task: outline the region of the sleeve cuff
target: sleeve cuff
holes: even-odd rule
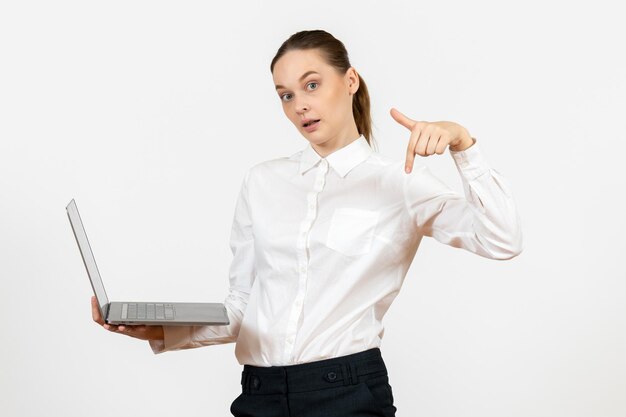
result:
[[[472,137],[474,143],[466,149],[461,151],[454,151],[450,150],[450,154],[454,160],[459,171],[464,177],[470,180],[475,179],[491,169],[484,158],[479,144],[476,139]]]
[[[149,344],[154,354],[158,354],[163,352],[165,347],[164,340],[149,340]]]
[[[164,336],[164,340],[150,340],[149,343],[154,355],[168,351],[180,349],[188,345],[191,340],[191,334],[192,326],[167,326],[163,325]]]

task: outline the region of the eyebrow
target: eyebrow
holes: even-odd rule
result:
[[[301,81],[309,75],[312,74],[320,74],[315,71],[313,71],[311,70],[304,73],[299,79],[299,81]],[[285,88],[284,86],[280,85],[276,85],[276,90],[280,88]]]

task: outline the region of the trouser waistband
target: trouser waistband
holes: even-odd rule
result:
[[[378,373],[382,375],[387,374],[387,369],[382,357],[380,349],[376,347],[364,351],[339,357],[299,364],[284,366],[261,367],[245,364],[242,372],[241,383],[243,392],[249,394],[285,394],[289,392],[302,392],[335,387],[339,385],[345,385],[356,384],[360,382],[359,376]]]

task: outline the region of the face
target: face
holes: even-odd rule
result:
[[[358,76],[354,68],[350,67],[346,74],[339,74],[335,68],[326,63],[317,50],[291,50],[284,55],[274,64],[273,77],[278,97],[281,101],[282,107],[285,114],[303,136],[317,148],[336,148],[357,137],[358,133],[352,110],[352,102],[354,94],[358,90],[359,82]],[[302,124],[307,119],[319,120],[313,130],[309,131]]]

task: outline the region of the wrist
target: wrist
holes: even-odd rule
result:
[[[465,150],[473,145],[473,144],[477,141],[468,134],[467,135],[463,135],[456,143],[452,144],[449,145],[450,150],[454,152],[462,151]]]
[[[164,328],[161,324],[161,326],[153,326],[153,331],[151,335],[148,336],[149,340],[164,341],[165,338],[164,333]]]

